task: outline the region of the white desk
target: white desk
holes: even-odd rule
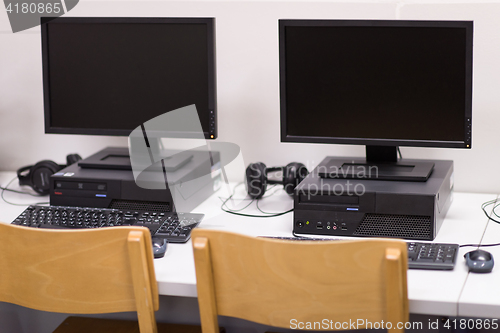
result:
[[[500,245],[493,247],[485,247],[481,248],[492,254],[496,262],[492,272],[487,274],[471,273],[468,275],[460,300],[458,312],[459,316],[485,317],[490,318],[500,318]],[[489,221],[482,239],[481,244],[489,244],[500,243],[500,224]],[[464,253],[476,249],[471,247],[467,247]]]
[[[468,273],[462,256],[472,248],[462,248],[459,252],[456,266],[453,271],[408,270],[408,289],[411,313],[451,316],[475,316],[500,318],[500,288],[497,283],[500,279],[500,269],[494,269],[493,273],[484,275]],[[480,209],[481,203],[495,198],[496,195],[455,193],[454,200],[435,241],[461,244],[480,243],[487,227],[487,233],[482,242],[500,242],[500,226],[490,222]],[[221,190],[198,207],[195,212],[205,213],[206,217],[198,227],[231,231],[256,236],[291,236],[292,224],[292,213],[272,218],[253,218],[237,216],[222,212],[220,208],[222,203],[218,196],[226,196],[224,185]],[[196,297],[196,284],[195,271],[191,241],[186,244],[169,244],[165,258],[155,259],[155,268],[160,294],[173,296]],[[259,206],[263,211],[280,212],[292,208],[293,202],[285,192],[279,189],[276,194],[262,200]],[[25,207],[9,205],[2,201],[0,205],[0,221],[11,222]],[[39,198],[12,193],[5,193],[5,197],[11,201],[21,203],[37,202]],[[0,184],[4,185],[14,177],[14,173],[0,173]],[[254,205],[244,211],[248,214],[261,214]],[[245,196],[244,187],[240,186],[234,198],[241,198]],[[496,258],[500,258],[500,247],[489,249]],[[11,188],[20,189],[15,181]]]

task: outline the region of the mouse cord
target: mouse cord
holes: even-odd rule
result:
[[[500,243],[495,243],[493,244],[467,244],[459,245],[459,247],[487,247],[500,246]]]
[[[486,202],[481,205],[481,208],[486,216],[488,217],[488,219],[500,224],[500,220],[498,220],[494,218],[486,211],[486,207],[493,205],[492,212],[496,217],[500,217],[496,212],[495,210],[500,204],[499,200],[498,199],[494,199]]]
[[[500,202],[498,198],[485,202],[481,205],[481,208],[484,213],[488,218],[490,220],[496,223],[500,224],[500,220],[498,220],[492,217],[486,210],[486,208],[492,205],[493,205],[492,211],[492,215],[496,215],[495,216],[500,218],[500,216],[496,211],[496,207],[500,206]],[[492,244],[465,244],[459,246],[461,247],[487,247],[500,246],[500,243],[494,243]]]
[[[1,191],[1,195],[2,200],[8,204],[18,206],[25,206],[34,205],[45,204],[49,204],[49,202],[41,202],[26,204],[20,204],[7,201],[4,196],[5,191],[7,191],[22,194],[30,195],[36,197],[40,197],[44,195],[42,195],[29,193],[30,192],[25,192],[11,189],[7,188],[19,177],[16,176],[10,181],[8,183],[5,187],[0,187]]]
[[[251,199],[249,203],[247,205],[240,209],[234,210],[227,207],[227,202],[234,196],[236,188],[237,187],[243,184],[244,183],[239,183],[233,188],[233,192],[229,197],[224,200],[221,206],[221,210],[228,213],[239,216],[248,217],[264,218],[275,217],[283,215],[289,213],[293,211],[293,209],[287,211],[276,213],[271,213],[263,212],[258,206],[258,200],[260,199]],[[257,209],[265,214],[269,214],[267,215],[259,215],[238,213],[244,209],[245,209],[251,205],[255,200],[257,207]],[[267,196],[270,196],[276,193],[277,192],[274,192],[269,195]],[[222,201],[224,199],[220,197],[219,197]],[[270,188],[273,188],[277,185],[274,185],[274,186]]]

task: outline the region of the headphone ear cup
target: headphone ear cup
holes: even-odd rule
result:
[[[37,163],[31,168],[28,175],[30,184],[26,184],[33,188],[37,193],[44,195],[49,194],[50,190],[50,176],[63,168],[63,167],[50,160],[45,160]]]
[[[248,195],[252,198],[256,199],[260,199],[264,194],[266,190],[267,183],[266,166],[263,162],[258,162],[256,163],[252,163],[246,168],[245,175],[245,184]]]
[[[70,154],[66,156],[66,166],[72,165],[80,160],[82,160],[82,157],[78,154]]]
[[[31,184],[29,177],[29,173],[33,165],[29,165],[21,168],[17,170],[17,176],[19,181],[19,185],[26,185],[30,186]],[[27,171],[29,171],[25,174],[22,174]]]
[[[307,176],[309,172],[304,164],[296,162],[291,162],[284,168],[283,179],[283,183],[285,191],[290,195],[293,195],[295,187]]]

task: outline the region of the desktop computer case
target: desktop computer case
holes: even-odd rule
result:
[[[137,186],[133,175],[132,170],[123,170],[88,168],[82,168],[76,163],[67,167],[51,176],[50,181],[50,204],[60,206],[92,207],[99,208],[113,208],[125,210],[141,210],[190,212],[201,203],[213,194],[221,186],[221,177],[220,172],[214,172],[213,166],[220,166],[220,154],[212,151],[212,161],[206,152],[193,153],[193,159],[177,171],[168,174],[168,180],[174,182],[166,189],[147,189]],[[105,148],[112,154],[128,154],[127,148]]]
[[[424,182],[377,180],[360,178],[356,179],[346,179],[341,177],[329,179],[319,177],[318,171],[327,166],[333,157],[327,157],[295,188],[293,230],[297,234],[340,236],[375,237],[389,237],[419,240],[434,240],[452,201],[453,185],[453,161],[427,161],[434,163],[434,169],[428,180]],[[354,163],[367,163],[363,160],[352,158]]]

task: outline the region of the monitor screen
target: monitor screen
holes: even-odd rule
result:
[[[281,141],[316,143],[357,144],[371,146],[409,146],[471,148],[472,62],[472,22],[456,21],[403,21],[353,20],[279,20],[280,51]]]
[[[57,133],[128,136],[133,129],[154,117],[190,105],[195,104],[205,138],[212,139],[217,137],[216,122],[215,36],[215,19],[211,18],[73,18],[62,17],[53,20],[49,18],[42,19],[42,44],[44,83],[45,133]]]

